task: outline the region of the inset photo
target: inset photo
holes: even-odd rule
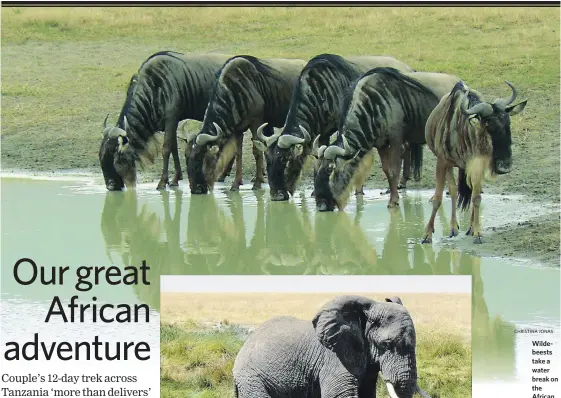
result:
[[[339,397],[427,397],[466,398],[472,395],[471,314],[471,276],[199,276],[167,275],[161,277],[161,371],[161,394],[162,398],[180,396],[208,398]]]

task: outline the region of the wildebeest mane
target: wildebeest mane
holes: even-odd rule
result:
[[[211,122],[215,121],[219,121],[222,128],[230,127],[235,128],[238,120],[224,120],[227,118],[233,118],[233,112],[227,100],[232,99],[236,105],[247,107],[252,99],[251,96],[259,94],[251,87],[243,86],[244,89],[234,90],[228,87],[229,94],[225,96],[224,90],[220,87],[224,84],[222,80],[227,73],[237,73],[230,70],[232,61],[239,59],[245,60],[255,67],[258,73],[251,82],[260,92],[266,96],[270,94],[268,98],[264,98],[266,107],[269,106],[273,107],[277,100],[274,92],[278,92],[276,85],[280,86],[285,84],[285,79],[280,75],[279,71],[253,56],[247,55],[238,55],[227,60],[222,67],[216,74],[216,79],[205,115],[202,131],[209,133]],[[242,83],[242,79],[246,77],[241,72],[242,78],[234,77],[235,83]],[[228,112],[221,112],[216,108],[228,109]]]
[[[346,77],[351,81],[356,80],[360,75],[356,68],[354,63],[350,62],[338,55],[325,53],[316,56],[310,60],[302,70],[293,90],[291,102],[291,107],[286,122],[286,126],[290,126],[294,127],[298,113],[296,108],[303,105],[307,108],[309,116],[313,119],[318,117],[317,112],[317,106],[327,99],[323,97],[323,93],[317,92],[317,87],[311,87],[313,97],[318,100],[316,104],[312,103],[312,97],[305,95],[302,91],[302,80],[311,70],[326,69],[331,70]],[[299,136],[301,135],[299,128],[292,131],[283,130],[283,133],[293,134]]]
[[[128,127],[127,134],[130,144],[137,152],[152,163],[159,145],[151,145],[156,132],[165,130],[165,117],[166,108],[170,103],[175,101],[179,103],[176,107],[182,107],[183,111],[194,104],[189,104],[189,98],[193,97],[200,83],[196,79],[198,70],[193,71],[191,66],[181,57],[185,54],[171,51],[161,51],[150,56],[140,67],[138,73],[132,77],[127,90],[127,97],[119,117],[118,126],[124,129],[124,119],[126,115]],[[161,59],[154,60],[157,56]]]

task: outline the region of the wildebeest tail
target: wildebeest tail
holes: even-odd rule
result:
[[[466,174],[465,170],[460,168],[458,175],[458,202],[457,207],[462,210],[464,210],[469,207],[471,200],[472,192],[472,188],[468,184],[466,178]]]
[[[236,382],[234,382],[234,394],[235,398],[239,398],[239,392],[238,387]]]
[[[413,166],[414,171],[415,175],[421,175],[422,166],[423,162],[423,146],[422,144],[414,143],[410,143],[411,159],[411,163]]]

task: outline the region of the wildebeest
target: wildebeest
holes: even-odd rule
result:
[[[355,82],[345,99],[336,142],[328,147],[323,145],[318,149],[319,165],[314,184],[317,208],[321,211],[333,211],[336,205],[341,211],[345,206],[352,186],[361,187],[364,182],[366,173],[370,171],[373,160],[373,148],[377,148],[391,191],[388,207],[398,206],[399,195],[397,190],[404,142],[419,144],[425,144],[424,127],[430,113],[438,103],[439,99],[449,91],[459,79],[452,75],[424,72],[402,73],[393,68],[375,68],[365,74]]]
[[[512,165],[510,117],[521,112],[527,104],[527,99],[515,105],[511,105],[517,97],[517,90],[511,83],[506,82],[513,92],[509,98],[497,99],[492,103],[485,102],[480,94],[466,86],[463,82],[458,82],[448,95],[444,96],[428,118],[426,125],[426,142],[437,158],[436,169],[436,189],[432,200],[433,210],[424,234],[423,243],[431,243],[434,230],[434,220],[441,203],[445,180],[447,181],[452,201],[452,214],[450,222],[450,236],[457,236],[459,227],[456,217],[456,205],[463,210],[472,205],[472,210],[469,229],[466,234],[474,236],[474,243],[482,243],[479,215],[482,183],[488,171],[492,175],[510,173]],[[457,186],[452,171],[454,166],[459,169]]]
[[[238,190],[242,182],[242,152],[243,132],[250,128],[254,140],[256,138],[257,128],[265,122],[272,128],[282,126],[288,112],[292,90],[305,62],[298,59],[260,59],[247,55],[239,55],[228,60],[220,71],[206,111],[201,131],[196,137],[187,169],[192,194],[203,194],[213,187],[218,172],[222,171],[235,153],[236,159],[236,171],[231,190]],[[263,154],[253,145],[253,152],[256,163],[256,174],[253,189],[259,189],[264,179]]]
[[[170,154],[173,155],[175,174],[170,185],[178,185],[178,181],[182,179],[181,164],[179,159],[177,141],[177,127],[180,120],[188,118],[202,121],[210,95],[210,91],[216,79],[216,73],[230,56],[213,54],[186,55],[168,50],[152,54],[140,67],[137,75],[133,76],[129,85],[126,99],[115,127],[108,127],[106,118],[104,124],[104,130],[99,152],[99,158],[107,189],[112,190],[121,190],[125,185],[133,187],[136,183],[136,165],[144,161],[153,162],[157,151],[155,135],[158,131],[165,131],[163,150],[163,167],[158,189],[164,189],[169,182],[168,171]]]
[[[341,98],[350,85],[366,71],[376,67],[385,66],[394,67],[404,72],[413,71],[411,67],[392,57],[374,56],[343,57],[333,54],[321,54],[311,59],[303,69],[294,88],[289,111],[283,129],[277,129],[273,136],[267,137],[262,134],[265,124],[260,127],[257,135],[260,141],[256,142],[256,146],[265,152],[270,192],[272,200],[288,200],[289,194],[293,194],[305,162],[312,149],[312,143],[317,136],[320,143],[328,144],[329,136],[336,131],[341,112]]]

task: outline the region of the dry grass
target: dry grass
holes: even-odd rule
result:
[[[318,294],[284,294],[280,293],[254,294],[238,293],[224,294],[202,293],[193,294],[187,293],[161,293],[161,316],[162,322],[173,324],[181,324],[194,321],[198,323],[226,321],[231,324],[257,325],[275,316],[284,315],[291,315],[303,319],[312,319],[320,307],[336,295],[332,293]],[[469,341],[471,333],[471,296],[467,294],[396,294],[401,298],[413,317],[416,327],[422,330],[430,330],[436,333],[446,332],[459,335]],[[361,295],[382,301],[388,295],[365,293]]]

